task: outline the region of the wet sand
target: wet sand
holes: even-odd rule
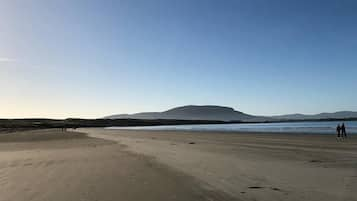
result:
[[[170,168],[163,164],[158,163],[154,158],[140,154],[129,152],[125,145],[109,140],[87,137],[84,133],[62,132],[59,128],[49,130],[43,130],[19,132],[13,132],[9,134],[0,134],[0,201],[82,201],[101,201],[122,200],[129,201],[148,200],[154,201],[165,200],[189,201],[212,200],[235,200],[234,198],[220,191],[202,187],[201,182],[195,178]]]
[[[357,138],[353,136],[345,140],[337,140],[333,135],[282,134],[234,133],[163,131],[108,130],[104,129],[80,129],[80,131],[88,133],[90,136],[115,141],[126,146],[125,150],[154,158],[158,162],[198,180],[202,188],[225,193],[239,200],[260,200],[264,201],[289,200],[323,200],[327,201],[346,200],[357,200]]]

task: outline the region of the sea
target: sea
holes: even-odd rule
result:
[[[357,121],[309,121],[305,122],[293,122],[271,123],[243,123],[221,124],[210,124],[188,125],[176,125],[154,126],[145,126],[123,127],[109,127],[106,129],[119,129],[142,130],[166,130],[170,131],[174,130],[183,131],[206,131],[229,132],[258,132],[281,133],[298,133],[321,134],[336,134],[336,126],[344,122],[346,128],[347,134],[357,134]]]

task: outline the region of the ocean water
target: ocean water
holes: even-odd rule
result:
[[[336,134],[336,128],[337,124],[341,124],[341,121],[317,121],[315,122],[295,122],[273,123],[251,123],[229,124],[214,124],[202,125],[204,124],[196,125],[181,125],[159,126],[151,126],[129,127],[109,127],[106,129],[120,129],[143,130],[172,130],[195,131],[213,131],[232,132],[236,131],[259,132],[267,132],[292,133],[331,134]],[[346,128],[347,134],[357,134],[357,121],[344,121]]]

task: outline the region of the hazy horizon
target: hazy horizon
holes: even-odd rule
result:
[[[111,113],[103,116],[93,117],[91,118],[93,119],[102,118],[106,118],[113,115],[113,116],[120,115],[133,115],[143,113],[158,113],[165,112],[172,109],[180,107],[193,106],[209,106],[228,107],[234,109],[235,111],[242,112],[249,115],[265,117],[285,116],[288,115],[317,115],[325,113],[331,113],[331,114],[339,112],[357,112],[357,111],[351,111],[353,110],[347,111],[348,110],[335,111],[331,111],[315,113],[299,113],[297,112],[293,113],[273,114],[268,115],[264,114],[253,114],[238,110],[238,109],[227,106],[217,105],[185,105],[183,106],[179,106],[171,108],[168,108],[164,110],[158,111],[141,111],[130,113]],[[88,117],[75,116],[59,117],[50,117],[36,116],[32,116],[30,117],[11,117],[7,119],[23,119],[21,118],[28,119],[26,118],[31,119],[31,118],[35,119],[39,118],[39,119],[43,118],[56,119],[60,119],[77,118],[92,119]],[[5,119],[7,118],[0,117],[0,119]]]
[[[40,0],[36,1],[3,0],[0,9],[0,87],[0,118],[67,118],[71,117],[86,118],[98,118],[113,114],[163,111],[182,105],[214,105],[227,106],[248,114],[269,116],[295,113],[310,114],[341,111],[357,111],[357,65],[356,54],[357,50],[356,1],[319,0],[311,1],[288,1],[278,0],[264,1],[164,0],[147,1],[143,0],[100,1]]]

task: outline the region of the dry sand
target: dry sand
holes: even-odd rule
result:
[[[123,145],[119,144],[115,141],[87,137],[83,133],[62,132],[58,129],[43,130],[20,132],[15,132],[8,134],[0,134],[0,201],[108,201],[112,200],[135,201],[145,200],[152,201],[166,200],[189,201],[212,200],[235,200],[231,197],[221,192],[199,187],[203,184],[194,178],[169,168],[165,165],[157,163],[153,158],[128,152]]]
[[[140,131],[92,129],[79,129],[75,132],[62,132],[58,129],[16,132],[8,134],[0,134],[0,201],[70,201],[143,200],[181,200],[185,201],[214,200],[260,200],[264,201],[289,200],[357,200],[357,139],[351,138],[339,142],[332,135],[265,134],[180,132],[176,131]],[[92,138],[86,136],[84,132],[89,134]]]
[[[266,201],[289,200],[311,200],[322,201],[357,200],[357,140],[354,136],[346,140],[338,141],[331,135],[282,134],[230,133],[213,133],[166,131],[143,131],[92,129],[79,129],[83,132],[89,133],[89,136],[115,141],[126,146],[126,150],[152,157],[157,161],[170,167],[175,170],[195,178],[200,181],[201,188],[224,192],[239,200],[257,200]]]

